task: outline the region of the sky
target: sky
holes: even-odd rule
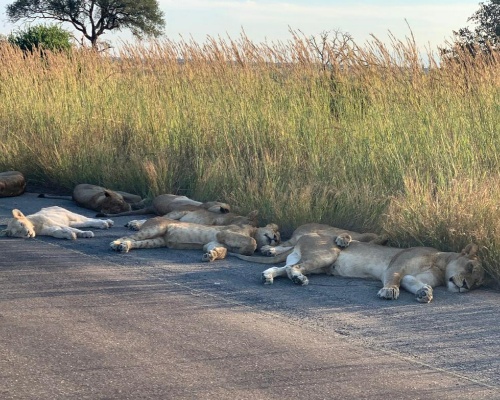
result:
[[[168,39],[177,40],[181,38],[194,40],[201,43],[206,41],[207,36],[239,38],[242,31],[255,43],[266,42],[287,41],[291,39],[290,29],[300,31],[308,37],[320,34],[327,31],[338,31],[350,34],[358,45],[365,43],[373,35],[384,42],[389,42],[389,31],[398,39],[403,40],[413,34],[419,48],[433,50],[451,40],[453,30],[472,25],[466,21],[479,7],[480,0],[465,1],[437,0],[376,0],[372,1],[280,0],[263,1],[257,0],[159,0],[159,5],[164,14],[166,23],[165,32]],[[21,23],[13,25],[8,22],[5,12],[6,5],[11,3],[15,0],[0,0],[0,34],[8,34],[17,28],[22,27]],[[102,37],[116,45],[134,40],[126,30],[115,34],[107,34]]]

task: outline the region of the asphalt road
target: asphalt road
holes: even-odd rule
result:
[[[95,230],[96,238],[68,241],[45,237],[26,239],[0,238],[0,399],[388,399],[500,399],[500,292],[483,288],[460,296],[438,287],[432,304],[418,304],[410,293],[403,292],[398,301],[384,301],[377,298],[379,282],[312,275],[309,286],[297,287],[287,279],[277,280],[271,287],[260,284],[260,273],[266,266],[244,262],[233,258],[208,264],[200,262],[202,252],[161,249],[135,250],[127,254],[117,254],[109,249],[109,241],[129,232],[122,226],[132,217],[115,218],[115,227],[105,231]],[[0,199],[0,224],[6,224],[13,208],[19,208],[27,215],[45,206],[58,205],[91,217],[93,212],[77,207],[71,201],[40,199],[29,193],[19,197]]]

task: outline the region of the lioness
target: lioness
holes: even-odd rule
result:
[[[88,238],[94,237],[93,231],[83,231],[76,228],[92,228],[107,229],[114,225],[112,220],[104,220],[89,218],[69,211],[61,207],[53,206],[54,207],[43,208],[36,213],[26,216],[18,209],[12,210],[13,219],[9,221],[6,229],[0,231],[0,236],[4,236],[26,238],[32,238],[38,235],[52,236],[56,238],[67,239],[76,239],[77,237]]]
[[[205,209],[201,208],[194,211],[173,211],[163,216],[168,219],[177,220],[181,222],[187,222],[205,225],[250,225],[256,227],[258,223],[257,219],[258,211],[256,210],[252,211],[248,216],[243,216],[229,212],[222,214],[211,212]],[[148,220],[145,219],[141,220],[133,220],[128,222],[125,226],[132,230],[139,230],[141,226]]]
[[[250,255],[265,245],[277,245],[281,239],[276,224],[269,224],[265,227],[241,226],[234,225],[222,226],[209,226],[198,224],[182,222],[162,217],[156,217],[146,221],[137,233],[127,237],[120,238],[110,243],[112,249],[121,252],[127,252],[132,249],[139,248],[151,248],[166,247],[174,249],[203,249],[205,253],[202,258],[203,261],[212,261],[225,258],[228,251],[235,253]]]
[[[61,196],[46,194],[41,194],[37,197],[45,198],[74,200],[79,206],[105,214],[113,214],[132,210],[134,208],[139,208],[144,205],[144,201],[140,196],[120,191],[114,191],[100,186],[89,184],[80,184],[75,186],[72,196]]]
[[[5,172],[0,172],[0,197],[8,197],[21,195],[25,190],[26,186],[26,182],[24,177],[22,173],[17,171],[9,171]]]
[[[151,214],[163,216],[173,211],[194,211],[200,209],[204,209],[216,213],[228,213],[230,210],[230,206],[224,203],[213,201],[203,203],[189,198],[185,196],[169,194],[165,194],[157,196],[153,200],[151,206],[135,210],[110,214],[112,213],[103,213],[96,215],[99,217],[113,217],[131,215],[136,215]]]
[[[246,257],[235,255],[241,258],[261,263],[278,263],[286,260],[286,266],[269,268],[262,273],[263,283],[272,284],[275,277],[288,276],[293,282],[304,285],[309,282],[305,274],[320,273],[347,277],[380,279],[383,283],[383,288],[379,290],[378,297],[385,299],[398,299],[400,286],[416,295],[417,302],[428,303],[433,299],[433,287],[444,285],[449,291],[463,293],[480,286],[484,278],[484,271],[477,257],[478,245],[470,244],[463,249],[461,253],[449,252],[442,252],[436,249],[427,247],[414,247],[406,249],[393,248],[370,243],[354,241],[346,234],[334,238],[323,235],[309,234],[301,237],[290,254],[283,253],[271,259],[263,257]]]

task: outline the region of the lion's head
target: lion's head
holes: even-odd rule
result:
[[[458,257],[452,260],[447,264],[445,277],[448,290],[452,292],[458,292],[463,293],[478,287],[484,282],[484,270],[480,262],[477,257],[478,246],[474,244],[470,244],[465,248],[464,248]]]
[[[104,214],[115,214],[123,212],[131,211],[131,205],[125,201],[121,195],[115,192],[108,190],[104,190],[104,197],[100,205],[100,212]]]
[[[281,240],[278,226],[275,224],[269,224],[264,227],[257,228],[256,234],[255,235],[255,239],[257,243],[257,249],[260,249],[261,247],[266,245],[275,246],[279,244]]]
[[[228,204],[215,201],[211,201],[203,203],[202,202],[201,208],[203,208],[211,212],[224,214],[230,212],[230,207]]]
[[[32,238],[36,236],[34,226],[31,221],[27,219],[25,215],[18,209],[14,209],[12,212],[14,218],[9,222],[6,229],[0,231],[0,236],[4,236],[26,238]]]

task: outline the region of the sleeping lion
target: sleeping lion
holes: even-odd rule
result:
[[[147,220],[136,234],[120,238],[110,243],[110,247],[115,251],[126,252],[138,248],[152,248],[165,247],[173,249],[203,249],[205,253],[202,258],[203,261],[212,261],[225,258],[228,251],[234,253],[250,255],[265,245],[277,245],[280,241],[280,236],[277,225],[269,224],[264,227],[256,227],[248,225],[208,226],[194,223],[181,222],[163,217],[156,217]]]
[[[113,226],[113,221],[88,218],[82,215],[74,213],[61,207],[54,206],[40,209],[37,213],[25,216],[20,210],[16,209],[12,210],[13,219],[9,221],[6,229],[0,231],[0,236],[5,236],[23,238],[32,238],[43,235],[63,239],[90,238],[94,237],[93,231],[84,231],[77,228],[90,228],[107,229]]]
[[[349,234],[341,234],[335,237],[314,233],[301,236],[293,248],[271,258],[263,257],[249,257],[233,254],[242,259],[260,263],[273,264],[286,261],[286,266],[269,268],[262,273],[262,281],[271,285],[276,277],[287,276],[295,283],[303,285],[309,284],[306,275],[319,273],[347,277],[376,279],[382,281],[383,286],[378,293],[378,298],[395,300],[399,297],[400,287],[416,295],[417,302],[428,303],[433,299],[433,287],[446,286],[449,291],[459,293],[467,292],[480,286],[484,279],[484,271],[477,256],[478,246],[471,243],[460,252],[444,252],[428,247],[415,247],[404,249],[389,247],[371,243],[353,241]]]

